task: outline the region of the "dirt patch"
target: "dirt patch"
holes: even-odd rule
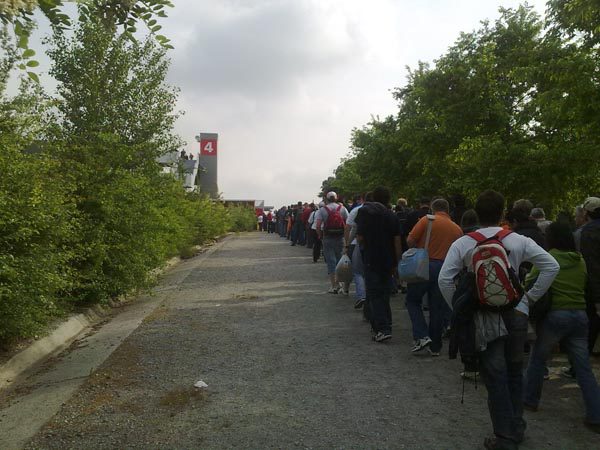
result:
[[[193,402],[197,402],[206,400],[208,396],[207,391],[193,387],[189,388],[179,387],[169,391],[160,398],[159,402],[160,406],[174,410],[180,410],[186,407]]]
[[[169,314],[169,310],[166,306],[162,305],[154,310],[153,312],[144,318],[143,323],[148,323],[156,321],[165,320],[166,320]]]

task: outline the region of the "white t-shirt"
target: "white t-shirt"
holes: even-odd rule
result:
[[[262,223],[263,221],[263,217],[261,214],[259,217],[258,215],[257,221],[258,219],[258,223]]]
[[[527,296],[535,301],[542,297],[551,285],[560,268],[555,259],[531,239],[525,236],[516,233],[512,233],[503,239],[503,245],[509,253],[508,258],[511,265],[517,271],[522,262],[530,262],[539,269],[540,274],[535,283],[515,308],[519,311],[527,315],[529,311]],[[470,266],[472,251],[476,245],[476,240],[466,235],[453,242],[445,259],[439,275],[438,282],[441,291],[447,303],[452,307],[452,297],[456,289],[454,280],[463,268]],[[492,237],[503,229],[499,227],[488,227],[476,230],[487,238]]]
[[[347,219],[346,224],[347,225],[352,227],[351,233],[356,230],[356,218],[358,214],[359,209],[364,205],[360,204],[351,210],[349,214]],[[357,245],[357,240],[355,236],[353,240],[352,239],[351,245]]]
[[[320,220],[320,210],[315,210],[311,215],[312,221],[311,225],[311,229],[316,230],[317,228],[317,221]],[[311,219],[309,217],[309,223]],[[323,226],[321,226],[321,229],[323,229]]]

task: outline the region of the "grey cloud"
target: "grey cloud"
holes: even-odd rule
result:
[[[305,2],[282,1],[276,2],[266,1],[252,7],[241,7],[238,2],[228,2],[228,10],[199,11],[198,23],[191,23],[187,18],[188,39],[182,47],[176,48],[174,58],[186,60],[186,64],[177,64],[180,70],[172,74],[172,80],[186,90],[190,90],[198,95],[217,95],[224,92],[253,97],[267,96],[293,88],[295,82],[313,73],[322,73],[350,63],[361,51],[360,37],[356,27],[350,23],[345,24],[344,35],[334,38],[327,31],[326,22],[327,18],[320,15],[318,10]]]

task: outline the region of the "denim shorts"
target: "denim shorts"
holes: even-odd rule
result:
[[[341,257],[343,252],[344,244],[344,236],[338,236],[332,237],[325,236],[323,239],[323,251],[324,255],[327,265],[328,274],[334,274],[336,269],[337,264]]]

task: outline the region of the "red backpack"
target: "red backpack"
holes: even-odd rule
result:
[[[337,209],[331,210],[325,206],[328,212],[328,216],[325,222],[324,227],[324,234],[327,236],[340,236],[344,234],[345,222],[340,213],[342,205],[338,205]]]
[[[523,289],[520,284],[515,270],[511,267],[508,257],[508,253],[502,242],[505,237],[513,232],[504,229],[488,239],[478,231],[466,234],[477,242],[471,257],[471,261],[475,278],[475,286],[480,307],[496,310],[511,309],[518,304],[523,294]]]

